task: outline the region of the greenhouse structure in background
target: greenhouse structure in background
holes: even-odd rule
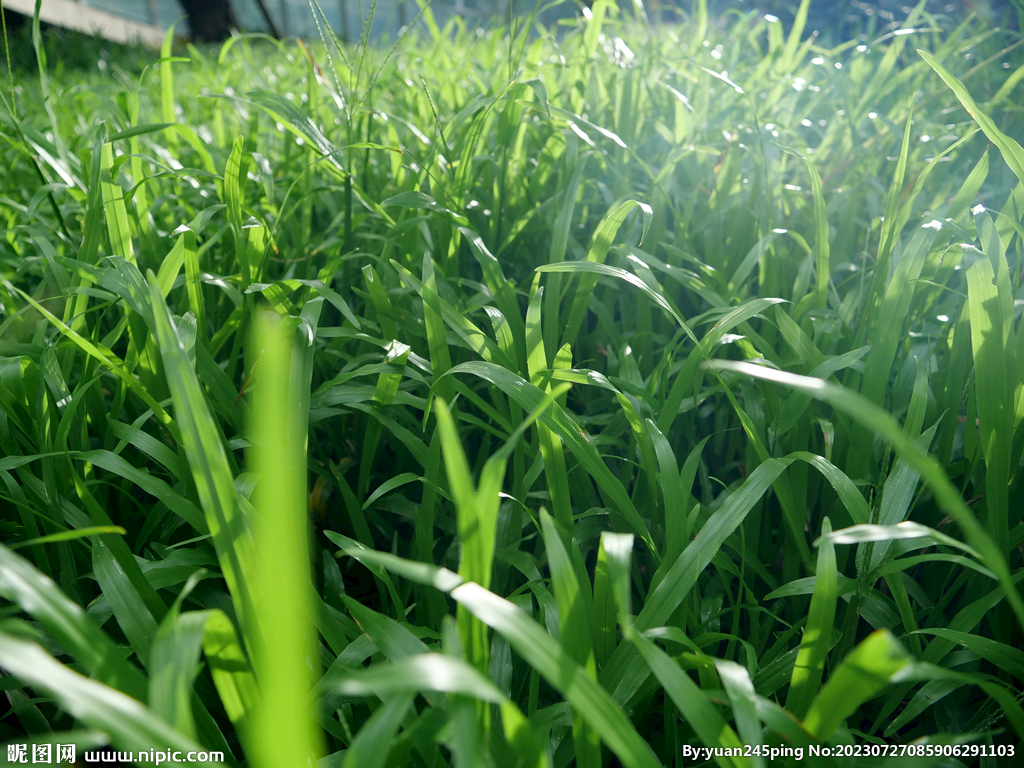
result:
[[[97,34],[117,42],[136,40],[157,46],[169,26],[175,22],[177,34],[210,43],[228,37],[232,29],[267,32],[277,37],[315,37],[317,33],[309,0],[42,0],[41,18],[44,22]],[[510,11],[525,17],[539,4],[543,10],[540,19],[548,24],[578,12],[581,2],[590,7],[592,0],[567,0],[558,8],[543,0],[431,0],[430,9],[441,24],[453,15],[462,16],[469,23],[483,25],[494,17],[506,18]],[[882,25],[906,14],[915,3],[911,0],[812,0],[809,28],[842,26],[846,21],[858,27],[865,17],[875,14]],[[933,14],[971,11],[990,22],[1020,27],[1024,0],[927,0],[925,9]],[[359,37],[374,0],[317,0],[327,22],[342,41],[354,42]],[[413,21],[420,10],[419,0],[377,0],[370,39],[396,38],[402,28]],[[788,23],[800,0],[708,0],[708,5],[719,14],[730,8],[776,14]],[[619,4],[644,6],[651,19],[671,19],[690,10],[695,0],[624,0]],[[32,16],[36,0],[4,0],[4,8]]]
[[[247,31],[267,32],[279,37],[311,37],[317,34],[309,3],[305,0],[42,0],[41,15],[42,22],[99,34],[117,42],[137,39],[150,44],[157,43],[171,23],[176,23],[176,31],[185,36],[210,41],[225,38],[233,27]],[[363,22],[368,15],[374,0],[319,0],[319,5],[332,28],[341,39],[353,41],[359,37]],[[403,27],[414,20],[419,10],[416,0],[377,0],[371,37],[378,39],[386,35],[394,39]],[[519,9],[518,0],[435,0],[429,5],[440,22],[454,14],[482,21],[494,15],[506,16],[509,2]],[[35,0],[4,0],[4,8],[32,16]],[[536,0],[522,0],[521,10],[528,13]]]

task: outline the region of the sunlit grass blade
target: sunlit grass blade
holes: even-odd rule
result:
[[[310,621],[309,586],[308,520],[305,503],[306,423],[294,388],[307,385],[292,372],[297,369],[291,326],[265,310],[256,319],[254,343],[262,360],[254,410],[259,416],[255,426],[251,463],[260,480],[255,491],[256,518],[253,533],[260,559],[256,583],[260,586],[254,597],[253,640],[256,674],[260,687],[260,699],[252,718],[253,728],[247,735],[247,752],[257,764],[269,768],[314,760],[322,753],[321,735],[310,717],[308,695],[316,675],[313,627]]]
[[[465,584],[452,591],[451,595],[460,605],[464,605],[477,618],[487,624],[507,638],[514,650],[532,666],[575,707],[582,717],[600,734],[602,739],[627,768],[653,767],[659,764],[651,749],[640,737],[619,706],[612,701],[607,692],[589,677],[557,642],[525,613],[512,604],[475,584]]]
[[[480,673],[473,667],[450,655],[431,653],[410,657],[386,666],[380,666],[345,677],[338,684],[339,691],[350,696],[374,695],[383,698],[403,693],[430,691],[441,693],[457,693],[499,705],[506,738],[528,765],[539,766],[547,764],[532,728],[512,701],[502,694],[492,681]]]
[[[239,509],[232,475],[217,423],[210,415],[205,396],[180,342],[155,276],[149,272],[150,296],[154,311],[156,338],[162,357],[167,381],[175,406],[175,422],[180,426],[182,441],[203,510],[233,602],[236,613],[243,627],[247,627],[252,613],[252,591],[255,585],[255,557],[250,524]]]
[[[598,265],[603,264],[616,234],[630,212],[637,208],[641,209],[643,216],[643,234],[645,235],[652,219],[653,212],[649,205],[635,200],[627,200],[608,212],[597,227],[587,257],[587,263]],[[562,337],[563,343],[574,344],[590,302],[597,280],[596,275],[584,274],[577,285]],[[572,271],[569,269],[555,269],[553,264],[547,269],[542,269],[538,271]]]
[[[828,740],[836,729],[865,701],[872,698],[890,683],[892,676],[909,661],[909,656],[892,635],[885,631],[877,631],[860,643],[838,666],[812,702],[803,720],[805,727],[820,741]]]
[[[146,700],[146,682],[139,670],[126,661],[111,639],[87,617],[83,609],[63,595],[55,583],[40,573],[29,562],[0,545],[0,592],[9,600],[17,604],[43,626],[47,631],[93,678],[106,685],[120,690],[139,701]]]
[[[5,633],[0,633],[0,665],[22,680],[54,697],[62,706],[83,723],[107,732],[117,746],[128,750],[149,752],[156,744],[162,748],[188,751],[204,751],[201,745],[174,729],[135,700],[117,690],[85,677],[58,662],[38,645]]]
[[[938,464],[903,434],[902,430],[889,414],[859,395],[841,387],[805,377],[773,370],[755,364],[718,361],[714,364],[722,370],[733,370],[745,375],[802,390],[846,413],[865,427],[877,432],[888,439],[902,456],[906,457],[931,487],[938,503],[959,525],[972,545],[980,552],[988,565],[998,576],[1006,596],[1020,624],[1024,628],[1024,602],[1015,586],[1006,562],[996,543],[978,522]]]
[[[991,142],[999,148],[1004,160],[1019,180],[1024,184],[1024,149],[1014,140],[1003,133],[989,116],[982,112],[961,81],[957,80],[934,56],[918,48],[918,53],[949,87],[968,113],[982,129]]]
[[[479,492],[475,488],[454,421],[443,400],[439,400],[435,406],[449,484],[456,504],[457,518],[462,547],[459,575],[467,581],[475,581],[486,588],[490,584],[494,556],[499,499],[497,494],[505,469],[504,465],[488,464],[497,475],[485,485],[483,477]],[[488,665],[487,628],[463,609],[459,615],[459,624],[462,641],[470,661],[478,670],[485,671]]]
[[[596,679],[596,665],[591,639],[592,617],[583,587],[579,582],[560,534],[550,516],[542,509],[541,514],[541,526],[549,565],[552,575],[552,585],[559,608],[559,625],[563,647],[591,678]],[[577,763],[581,766],[599,766],[601,762],[599,733],[590,728],[582,716],[577,716],[574,720],[573,734]]]
[[[986,467],[986,506],[989,515],[988,530],[1004,553],[1009,551],[1008,510],[1009,502],[1007,484],[1010,472],[1012,441],[1012,414],[1013,400],[1007,373],[1014,370],[1012,349],[1004,332],[1005,317],[991,262],[987,259],[978,259],[967,271],[968,294],[971,316],[971,336],[974,359],[979,421]]]
[[[814,590],[799,652],[796,658],[785,708],[799,717],[804,715],[821,684],[832,626],[834,625],[837,596],[837,574],[835,553],[833,543],[827,537],[831,530],[831,525],[827,516],[822,523],[822,537],[818,544],[819,549]]]
[[[558,405],[553,405],[539,417],[540,422],[553,431],[570,449],[616,506],[627,522],[647,544],[653,553],[658,552],[635,506],[623,487],[600,458],[595,448],[567,414]],[[507,370],[493,364],[481,362],[462,363],[452,369],[452,373],[472,373],[492,383],[521,404],[524,409],[532,411],[543,401],[544,395],[540,389]]]

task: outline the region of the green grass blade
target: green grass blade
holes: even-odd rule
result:
[[[843,722],[858,709],[861,704],[875,696],[890,683],[891,679],[911,658],[891,634],[886,631],[877,631],[860,643],[840,664],[812,702],[804,720],[804,726],[818,741],[827,741]]]
[[[203,642],[203,651],[215,685],[228,718],[244,734],[259,700],[259,692],[247,658],[238,640],[234,625],[224,612],[217,610],[212,610],[206,620]]]
[[[630,212],[637,208],[641,209],[643,216],[643,234],[646,234],[653,216],[653,212],[649,205],[633,200],[627,200],[608,212],[597,227],[587,257],[587,264],[595,267],[603,264],[616,234]],[[573,300],[566,322],[565,330],[562,336],[563,343],[573,345],[587,311],[594,288],[597,283],[597,277],[585,274],[577,285]],[[571,268],[565,269],[566,264],[552,264],[537,270],[543,272],[575,271]],[[583,263],[576,263],[585,272],[602,272],[595,269],[583,269]]]
[[[161,624],[153,643],[150,667],[150,705],[154,712],[183,734],[195,738],[196,727],[191,705],[193,682],[199,671],[200,657],[206,632],[206,624],[211,612],[197,611],[180,614],[176,605]]]
[[[621,709],[602,688],[585,673],[559,644],[539,625],[516,606],[475,584],[469,583],[456,588],[451,595],[460,605],[464,605],[479,619],[507,638],[514,650],[543,676],[548,683],[562,694],[600,735],[602,739],[627,768],[654,768],[660,764],[651,749],[640,737]]]
[[[834,546],[827,537],[831,530],[831,525],[827,516],[822,523],[822,537],[819,541],[819,546],[815,586],[799,652],[796,660],[786,701],[786,709],[801,717],[806,713],[820,686],[826,660],[831,629],[835,622],[835,613],[837,598],[837,573]]]
[[[715,660],[715,667],[731,703],[734,717],[739,735],[745,745],[750,744],[754,749],[750,762],[751,768],[763,768],[765,764],[763,756],[758,748],[763,744],[762,735],[762,726],[757,711],[757,697],[748,670],[736,663],[724,660]]]
[[[947,71],[934,56],[918,48],[918,53],[939,76],[950,89],[968,113],[982,129],[991,142],[999,148],[1004,160],[1019,180],[1024,184],[1024,149],[1014,140],[1002,132],[994,121],[979,108],[964,85]]]
[[[988,259],[979,259],[967,271],[968,294],[971,314],[971,338],[975,365],[978,411],[986,469],[986,506],[989,514],[988,529],[1002,552],[1009,553],[1008,512],[1009,508],[1008,479],[1011,473],[1012,428],[1013,418],[1010,411],[1014,404],[1006,373],[1014,370],[1014,361],[1004,331],[1004,313],[991,264]]]
[[[115,645],[86,615],[82,608],[67,598],[53,581],[43,575],[27,561],[0,544],[0,594],[20,606],[46,629],[49,634],[94,678],[108,686],[116,688],[139,701],[146,699],[146,681],[136,668],[128,663]]]
[[[157,745],[163,750],[200,751],[203,747],[161,720],[137,701],[121,692],[78,674],[57,661],[37,645],[5,633],[0,633],[0,665],[19,678],[35,688],[47,692],[66,710],[83,723],[106,732],[117,747],[147,753]]]
[[[391,695],[386,701],[370,718],[356,736],[346,753],[343,768],[378,768],[385,765],[397,732],[412,704],[416,694],[410,690]]]
[[[590,442],[571,418],[556,404],[552,404],[539,418],[540,422],[550,429],[565,443],[615,505],[618,511],[655,554],[657,549],[634,504],[617,478],[613,475]],[[492,383],[520,404],[526,410],[532,412],[543,402],[545,395],[541,390],[510,371],[490,363],[480,362],[462,363],[452,369],[451,373],[471,373]]]
[[[243,627],[247,627],[252,613],[252,594],[255,572],[255,556],[249,524],[238,507],[233,478],[216,421],[211,417],[204,393],[182,347],[155,276],[149,273],[150,296],[155,318],[156,336],[175,409],[176,423],[180,426],[183,445],[196,486],[200,502],[237,615]]]
[[[130,262],[135,263],[135,256],[128,219],[121,188],[112,177],[108,181],[113,163],[112,144],[104,143],[102,147],[101,166],[101,185],[103,204],[105,212],[107,227],[113,254],[122,256]]]
[[[157,625],[142,599],[108,548],[98,541],[92,547],[94,573],[113,610],[116,618],[143,666],[148,667],[150,647],[157,632]]]
[[[247,741],[247,753],[260,767],[279,768],[293,763],[314,761],[324,750],[309,711],[308,697],[316,670],[309,667],[315,646],[308,599],[310,582],[306,501],[306,421],[296,386],[309,386],[292,374],[296,368],[291,325],[264,311],[256,318],[254,343],[262,361],[254,411],[259,417],[254,427],[254,445],[250,462],[260,481],[255,492],[256,517],[253,534],[260,559],[255,605],[253,641],[255,665],[261,693]]]
[[[468,664],[453,656],[434,653],[428,653],[406,658],[388,665],[376,665],[364,671],[355,671],[338,682],[338,691],[349,696],[376,696],[383,699],[397,694],[430,691],[441,693],[455,693],[500,705],[506,738],[529,766],[541,766],[547,764],[532,728],[513,703],[490,680]]]
[[[778,383],[802,390],[844,412],[866,427],[881,434],[891,442],[899,453],[907,458],[931,487],[941,508],[955,520],[964,532],[972,546],[980,553],[991,570],[997,574],[1006,597],[1020,625],[1024,628],[1024,601],[1015,587],[1006,561],[996,543],[978,522],[937,462],[923,451],[904,435],[901,428],[889,414],[857,394],[838,386],[796,375],[775,371],[753,364],[718,361],[715,366],[727,370],[734,370],[748,376]]]
[[[591,639],[592,620],[581,591],[581,587],[560,534],[550,516],[542,509],[541,514],[541,528],[552,576],[552,584],[559,610],[559,624],[563,647],[591,678],[596,679],[596,665]],[[599,734],[588,726],[582,716],[578,714],[574,719],[573,734],[577,764],[581,766],[601,766]]]

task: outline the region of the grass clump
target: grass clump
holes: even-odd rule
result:
[[[230,765],[435,766],[690,765],[697,747],[722,749],[698,759],[724,766],[864,764],[851,747],[940,749],[932,765],[1003,765],[1024,731],[1022,628],[1024,330],[1019,320],[1024,166],[1018,84],[1024,72],[1016,35],[916,9],[873,38],[825,48],[805,33],[806,1],[791,26],[749,13],[714,21],[701,1],[682,25],[663,26],[600,0],[580,20],[550,29],[532,19],[506,29],[437,24],[428,8],[393,50],[339,46],[324,26],[318,45],[239,35],[211,54],[170,48],[137,76],[55,77],[41,55],[35,79],[19,74],[4,91],[0,346],[1,664],[11,710],[0,723],[5,740],[223,751]]]

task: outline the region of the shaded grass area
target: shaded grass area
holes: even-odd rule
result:
[[[73,78],[45,64],[3,89],[0,272],[0,524],[0,664],[11,709],[0,722],[4,740],[224,751],[230,764],[412,765],[692,765],[694,746],[728,749],[706,759],[721,766],[906,764],[907,753],[877,755],[888,744],[940,748],[927,765],[1004,765],[1024,732],[1022,626],[1024,331],[1019,320],[1024,164],[1019,35],[918,8],[868,38],[826,48],[806,32],[807,2],[790,25],[756,14],[711,17],[701,2],[681,26],[650,25],[642,6],[623,10],[599,0],[583,17],[555,30],[521,18],[487,30],[437,24],[428,8],[395,49],[337,46],[325,27],[319,45],[240,35],[216,51],[164,49],[152,66]],[[875,756],[843,753],[852,744],[876,745]]]

